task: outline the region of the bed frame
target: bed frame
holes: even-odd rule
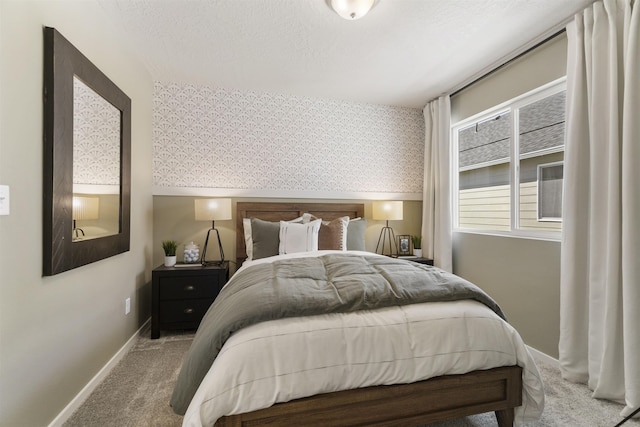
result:
[[[244,427],[260,425],[283,426],[302,425],[312,427],[339,426],[413,426],[453,419],[475,414],[494,411],[500,427],[514,426],[514,408],[522,405],[522,369],[516,365],[485,370],[481,370],[459,375],[448,375],[408,384],[378,386],[328,393],[276,404],[268,408],[246,413],[223,417],[216,422],[217,427]],[[352,218],[364,216],[364,204],[318,203],[239,203],[237,205],[237,258],[239,267],[246,256],[242,219],[254,217],[270,221],[291,220],[307,212],[326,220],[348,215]]]
[[[473,372],[461,375],[442,376],[415,383],[385,386],[378,386],[328,393],[276,404],[269,408],[221,418],[215,425],[219,427],[242,427],[262,425],[273,427],[303,426],[308,427],[347,426],[415,426],[463,417],[495,410],[498,425],[502,427],[513,426],[514,408],[522,404],[522,367],[512,366]]]

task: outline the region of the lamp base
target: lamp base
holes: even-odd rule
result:
[[[382,228],[378,241],[376,248],[376,252],[377,254],[382,240],[382,250],[379,254],[385,255],[385,247],[388,238],[389,244],[389,252],[388,256],[394,256],[393,247],[395,247],[395,256],[397,256],[398,252],[397,244],[395,235],[391,227],[387,226]]]
[[[73,231],[72,229],[73,236],[72,241],[79,240],[80,240],[85,237],[85,233],[82,228],[77,227],[76,224],[76,219],[73,219]],[[82,235],[81,237],[79,233],[83,234]]]
[[[214,227],[209,229],[207,233],[200,260],[200,262],[203,266],[208,265],[221,265],[224,261],[224,253],[219,233],[217,229]],[[209,237],[211,230],[216,232],[221,259],[218,261],[206,261],[206,255],[208,244]]]

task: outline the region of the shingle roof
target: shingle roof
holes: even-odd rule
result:
[[[526,154],[549,148],[564,145],[565,91],[558,93],[523,107],[519,111],[520,155]],[[484,163],[503,159],[507,162],[510,156],[511,136],[511,113],[506,113],[501,115],[460,130],[458,142],[459,152],[459,167],[463,168]]]

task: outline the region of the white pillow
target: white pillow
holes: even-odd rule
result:
[[[244,232],[245,248],[247,257],[246,260],[250,262],[253,258],[253,243],[251,223],[251,218],[243,218],[243,228]],[[297,218],[287,222],[293,223],[297,223],[308,222],[310,215],[306,213],[302,216]]]
[[[243,218],[243,222],[244,236],[246,253],[247,257],[246,260],[253,260],[253,245],[251,225],[251,218]]]
[[[318,219],[304,224],[280,221],[280,235],[279,254],[285,254],[299,252],[318,251],[318,235],[322,221]]]

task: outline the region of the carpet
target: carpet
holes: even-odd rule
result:
[[[193,332],[163,332],[160,339],[151,340],[149,327],[144,329],[132,348],[79,408],[72,415],[63,426],[68,427],[177,427],[181,425],[182,417],[173,413],[168,403],[184,356],[193,339]],[[530,423],[525,427],[612,427],[623,419],[620,414],[623,405],[591,398],[591,393],[586,386],[563,381],[557,368],[543,360],[536,360],[545,385],[546,401],[545,410],[540,420]],[[493,412],[430,425],[430,427],[495,427],[497,423]],[[640,419],[627,421],[623,427],[640,427]]]
[[[141,334],[134,345],[103,381],[62,426],[67,427],[173,427],[181,425],[182,417],[174,413],[168,403],[184,356],[189,348],[194,336],[193,332],[179,332],[163,333],[160,339],[150,340],[150,327],[141,330]]]

